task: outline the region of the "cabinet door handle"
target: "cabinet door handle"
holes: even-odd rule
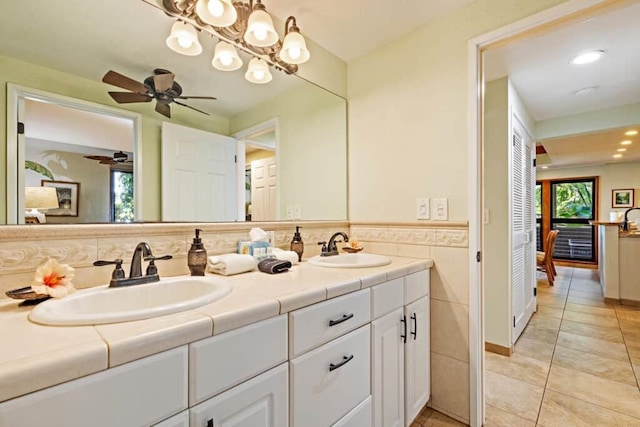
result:
[[[341,317],[340,319],[336,320],[330,320],[329,323],[329,327],[331,327],[337,325],[350,319],[354,317],[354,314],[352,313],[348,314],[346,314]]]
[[[206,427],[214,427],[214,422],[213,418],[207,421]]]
[[[401,321],[403,325],[403,333],[401,336],[402,340],[403,338],[403,343],[406,343],[407,333],[406,315],[403,315]]]
[[[344,356],[342,361],[336,364],[331,363],[329,368],[329,372],[333,371],[343,366],[354,358],[354,355],[349,355],[351,356]]]
[[[410,333],[413,335],[413,339],[416,340],[417,334],[417,317],[416,313],[414,313],[411,316],[412,321],[413,319],[413,331]]]

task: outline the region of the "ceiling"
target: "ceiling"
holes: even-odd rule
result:
[[[640,3],[633,1],[630,6],[616,8],[595,16],[588,16],[548,31],[542,31],[485,52],[485,79],[488,81],[508,75],[534,119],[538,121],[599,110],[624,105],[640,103],[640,24]],[[606,129],[584,135],[569,135],[539,142],[545,147],[551,161],[548,167],[561,167],[599,164],[626,161],[640,161],[640,137],[626,137],[624,131],[634,127],[640,131],[640,116],[635,123],[625,128]],[[604,50],[605,54],[602,59],[594,63],[580,66],[570,64],[570,60],[577,55],[590,50]],[[624,139],[633,139],[633,144],[628,146],[621,159],[612,158]],[[597,87],[596,91],[583,95],[576,95],[575,91],[587,87]]]

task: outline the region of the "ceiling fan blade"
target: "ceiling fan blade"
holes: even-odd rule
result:
[[[146,102],[150,102],[152,98],[151,96],[144,94],[135,93],[131,92],[114,92],[110,91],[109,94],[116,102],[121,103],[131,103]]]
[[[82,156],[88,159],[102,161],[109,161],[113,159],[111,157],[103,156],[95,156],[92,155],[88,156]]]
[[[174,101],[174,103],[191,109],[206,115],[210,115],[210,114],[206,112],[193,107],[185,104],[178,101]]]
[[[173,83],[175,75],[171,73],[165,73],[163,74],[157,74],[153,76],[154,84],[156,92],[163,92],[168,90],[172,88]]]
[[[169,105],[164,103],[158,102],[156,102],[156,106],[155,108],[156,112],[157,112],[167,117],[167,118],[171,118],[171,110]]]
[[[175,96],[174,99],[202,99],[217,100],[217,98],[216,97],[206,96]]]
[[[106,73],[102,79],[103,82],[125,89],[135,92],[146,93],[148,90],[144,84],[111,70]]]

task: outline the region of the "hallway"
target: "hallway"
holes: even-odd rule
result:
[[[596,270],[558,267],[558,276],[553,287],[549,286],[544,274],[538,273],[538,309],[515,346],[514,354],[508,357],[486,352],[486,426],[640,426],[640,308],[605,305],[601,292]]]

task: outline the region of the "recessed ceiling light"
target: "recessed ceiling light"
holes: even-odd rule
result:
[[[621,141],[620,144],[623,145],[631,145],[632,143],[632,141],[630,140],[623,140],[625,141]]]
[[[548,166],[541,166],[542,169],[548,169]]]
[[[620,148],[615,151],[621,152],[624,152],[628,150],[625,148]]]
[[[594,86],[592,87],[588,87],[582,88],[574,92],[574,95],[579,96],[583,96],[591,94],[597,90],[598,88],[598,86]]]
[[[633,136],[638,134],[638,130],[630,130],[624,133],[626,134],[624,135],[629,136]]]
[[[622,156],[622,154],[615,154],[611,157],[616,158],[621,158]]]
[[[605,53],[604,51],[600,50],[597,50],[584,53],[575,57],[570,62],[575,65],[581,65],[591,63],[601,58]]]

